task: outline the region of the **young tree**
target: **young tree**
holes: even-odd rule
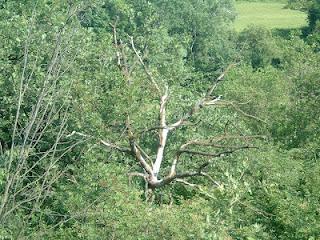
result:
[[[11,112],[5,114],[14,114],[12,125],[7,134],[12,137],[0,139],[5,142],[4,147],[0,149],[0,169],[3,174],[0,180],[0,223],[9,224],[11,220],[15,221],[21,216],[19,223],[13,223],[16,227],[21,226],[37,213],[42,213],[42,207],[53,192],[54,187],[62,176],[68,171],[64,162],[71,150],[82,142],[71,142],[65,138],[69,119],[71,102],[70,98],[73,85],[73,79],[69,79],[74,70],[75,58],[81,33],[77,31],[79,26],[75,20],[79,9],[79,4],[70,4],[62,2],[53,6],[49,3],[43,2],[36,4],[28,2],[20,5],[9,1],[6,6],[7,11],[2,11],[3,15],[7,14],[10,21],[1,19],[0,24],[5,28],[0,31],[7,31],[2,40],[7,42],[1,57],[13,56],[15,60],[10,63],[8,58],[0,77],[0,83],[4,78],[9,84],[4,87],[12,89],[6,97],[13,102]],[[43,21],[43,11],[49,7],[55,8],[55,13],[46,15],[46,21]]]

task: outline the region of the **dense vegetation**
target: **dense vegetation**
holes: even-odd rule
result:
[[[268,29],[253,26],[236,33],[233,24],[237,14],[232,0],[158,0],[30,1],[0,0],[0,239],[258,239],[320,239],[320,109],[320,4],[319,0],[303,1],[289,1],[289,5],[304,10],[308,15],[308,27],[301,29]]]

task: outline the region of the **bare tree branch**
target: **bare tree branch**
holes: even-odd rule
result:
[[[166,91],[164,95],[161,97],[160,102],[160,126],[162,127],[159,131],[159,146],[157,152],[157,156],[153,166],[153,174],[156,178],[157,177],[160,170],[161,164],[163,160],[164,156],[164,150],[166,146],[167,139],[169,131],[167,127],[166,120],[166,107],[165,107],[168,97],[168,87],[166,87]]]
[[[132,151],[128,148],[122,147],[115,144],[110,143],[103,140],[100,140],[101,144],[102,144],[107,147],[118,150],[118,151],[126,153],[132,154]]]
[[[155,88],[158,92],[160,95],[161,93],[161,91],[159,86],[148,69],[139,53],[135,47],[133,39],[133,37],[130,37],[130,40],[131,46],[141,65],[142,65],[145,72],[149,79],[152,83]]]
[[[130,148],[122,146],[120,146],[117,144],[108,142],[108,141],[101,139],[97,139],[99,143],[100,143],[104,146],[111,149],[114,149],[118,151],[130,154],[132,154],[132,152]],[[87,138],[96,139],[96,138],[90,135],[82,133],[75,131],[74,131],[66,136],[68,138],[69,138],[75,135],[76,135]]]
[[[199,100],[193,105],[188,113],[183,117],[174,123],[170,125],[169,126],[170,129],[174,129],[180,126],[187,120],[191,117],[203,107],[205,106],[214,105],[218,103],[221,99],[221,96],[213,97],[211,96],[213,92],[216,88],[220,81],[222,81],[222,80],[227,72],[233,67],[233,65],[229,65],[223,73],[219,75],[215,82],[213,84],[207,91],[207,92],[204,97]]]

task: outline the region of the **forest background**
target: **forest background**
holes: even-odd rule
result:
[[[234,0],[150,0],[24,1],[0,0],[0,239],[249,239],[320,239],[320,109],[320,0],[291,0],[285,3],[287,8],[303,11],[307,17],[306,25],[299,28],[268,28],[252,25],[236,31],[234,25],[237,14]]]

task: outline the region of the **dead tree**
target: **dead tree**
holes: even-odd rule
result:
[[[141,67],[145,75],[157,93],[159,101],[158,126],[145,130],[146,131],[158,131],[158,146],[153,159],[139,144],[139,140],[140,136],[137,129],[132,126],[130,112],[127,112],[126,120],[125,124],[126,128],[126,139],[127,145],[121,145],[102,139],[99,140],[102,145],[110,149],[124,153],[133,158],[141,166],[141,172],[137,172],[129,173],[130,177],[135,176],[143,177],[149,189],[153,189],[161,187],[174,182],[178,182],[191,185],[185,179],[199,176],[206,177],[215,182],[206,171],[207,168],[213,159],[222,157],[243,149],[253,148],[246,141],[258,136],[229,135],[225,133],[221,136],[209,137],[205,140],[190,139],[177,149],[174,158],[170,160],[171,168],[162,178],[160,174],[165,158],[167,146],[167,141],[171,134],[182,126],[193,127],[192,125],[188,125],[188,122],[192,117],[203,109],[218,106],[228,106],[240,111],[234,103],[222,100],[222,96],[214,96],[215,92],[218,86],[233,65],[228,66],[212,83],[202,98],[191,105],[189,111],[182,115],[183,117],[173,122],[168,122],[166,108],[169,99],[170,91],[167,85],[162,86],[153,76],[144,60],[145,56],[135,47],[134,39],[129,36],[127,44],[124,44],[122,40],[118,38],[116,23],[111,25],[113,32],[113,37],[114,47],[116,51],[116,59],[117,65],[128,85],[132,84],[132,73],[137,65]],[[195,168],[188,171],[179,171],[179,161],[182,155],[204,156],[208,159]],[[247,144],[234,146],[228,145],[222,145],[228,140],[234,140],[236,139],[241,140]],[[127,54],[125,50],[126,45],[131,52],[136,63],[129,66]],[[207,147],[211,149],[217,149],[214,151],[203,151],[191,150],[196,146]],[[74,132],[69,136],[79,133]],[[84,133],[80,135],[86,136]]]

